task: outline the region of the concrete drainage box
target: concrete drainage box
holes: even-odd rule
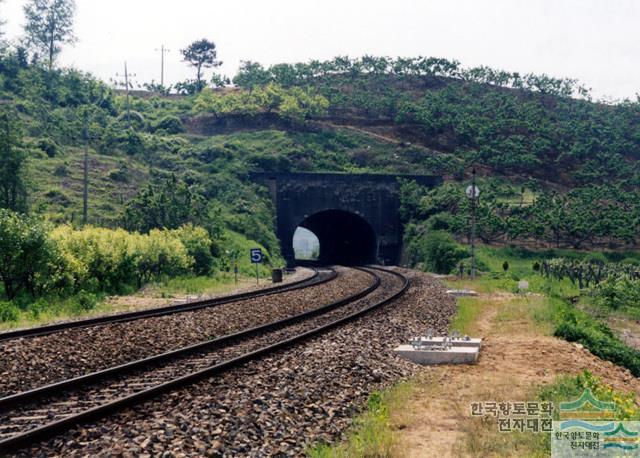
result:
[[[476,363],[478,358],[482,340],[477,338],[464,338],[438,337],[429,335],[426,337],[420,337],[413,339],[409,345],[401,345],[393,350],[396,354],[417,364],[425,365],[448,364],[472,364]]]
[[[479,347],[452,347],[446,350],[417,349],[410,345],[401,345],[393,351],[398,355],[415,363],[423,365],[448,364],[472,364],[476,362],[479,354]]]
[[[461,338],[462,339],[453,339],[450,341],[452,347],[475,347],[480,348],[482,343],[482,339],[478,338],[469,338],[465,339]],[[445,345],[445,337],[419,337],[419,344],[421,347],[440,346]]]
[[[455,297],[473,297],[478,296],[478,293],[475,291],[467,289],[450,289],[452,290],[447,290],[446,293]]]

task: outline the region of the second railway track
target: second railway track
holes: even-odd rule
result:
[[[361,269],[371,275],[373,281],[369,286],[346,298],[287,318],[170,352],[0,399],[0,453],[9,451],[63,431],[78,423],[87,422],[206,377],[220,373],[348,322],[399,297],[408,288],[408,280],[392,270],[372,269]]]
[[[314,269],[313,275],[296,281],[263,289],[209,299],[135,311],[79,320],[69,321],[48,325],[2,332],[0,334],[0,342],[20,338],[43,336],[62,331],[131,321],[148,318],[187,312],[213,307],[238,301],[277,294],[318,285],[334,280],[338,276],[334,269]]]

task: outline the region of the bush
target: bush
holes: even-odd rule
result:
[[[162,118],[156,122],[153,126],[154,131],[162,130],[169,134],[176,134],[180,133],[184,131],[183,123],[177,116],[173,116],[169,115]]]
[[[591,293],[596,299],[596,301],[605,306],[615,309],[626,306],[637,307],[640,302],[640,282],[632,279],[625,275],[618,276],[620,277],[611,276],[592,288]]]
[[[212,272],[214,263],[214,258],[212,254],[212,249],[213,243],[205,229],[200,227],[194,227],[191,223],[171,232],[182,242],[188,254],[194,261],[193,270],[196,275],[207,275]]]
[[[76,298],[78,306],[81,311],[87,311],[91,310],[95,308],[98,302],[97,296],[91,293],[85,291],[81,291]]]
[[[15,305],[10,302],[4,301],[0,301],[0,322],[17,321],[19,316],[19,309]]]
[[[154,229],[150,231],[148,235],[133,234],[135,239],[134,244],[135,264],[137,268],[137,276],[138,286],[155,279],[159,279],[166,276],[174,276],[188,273],[192,271],[194,260],[189,256],[185,247],[182,243],[171,231]]]
[[[34,296],[45,288],[52,269],[56,264],[56,256],[55,249],[48,236],[46,228],[43,222],[36,218],[18,214],[9,210],[0,209],[0,280],[4,285],[5,294],[10,300],[22,292],[27,292]]]
[[[69,172],[67,164],[61,164],[56,166],[53,172],[54,176],[61,177],[65,177],[69,175]]]
[[[564,320],[557,327],[555,331],[556,336],[561,337],[570,342],[577,342],[585,346],[590,352],[599,357],[626,368],[636,377],[640,376],[640,352],[628,347],[622,342],[618,338],[614,337],[612,332],[605,326],[601,324],[597,325],[583,321],[577,323],[570,320]]]
[[[145,149],[144,141],[141,135],[136,132],[132,129],[128,129],[123,135],[119,136],[118,141],[124,151],[131,156],[143,153]]]
[[[82,230],[75,230],[69,226],[61,226],[52,231],[52,238],[57,245],[63,259],[62,266],[57,281],[58,287],[71,286],[74,291],[89,289],[93,291],[112,291],[117,292],[134,282],[140,287],[143,283],[166,276],[179,275],[192,272],[195,261],[174,231],[160,230],[153,230],[148,234],[130,233],[121,229],[114,230],[88,227]],[[193,235],[190,240],[200,240],[204,229],[192,228]]]
[[[57,150],[58,148],[55,142],[49,138],[43,138],[37,141],[37,147],[48,155],[48,157],[52,158],[56,156]]]
[[[453,271],[461,260],[468,256],[467,251],[456,242],[448,233],[441,231],[432,231],[425,237],[416,239],[409,245],[410,256],[414,263],[421,262],[426,270],[442,274],[447,274]]]
[[[114,169],[116,170],[111,170],[108,174],[108,178],[112,181],[122,183],[127,183],[129,180],[128,172],[126,170],[118,169]]]

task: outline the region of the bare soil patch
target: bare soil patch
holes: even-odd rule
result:
[[[401,450],[396,451],[398,456],[411,457],[436,457],[471,456],[461,445],[466,431],[472,430],[471,423],[478,420],[470,418],[470,403],[477,401],[512,401],[533,400],[532,394],[537,386],[550,383],[560,374],[576,375],[586,369],[616,389],[640,393],[640,381],[631,375],[629,371],[596,357],[580,346],[546,335],[525,319],[523,314],[511,310],[509,305],[514,295],[502,293],[480,295],[489,304],[483,309],[477,323],[478,333],[484,340],[478,364],[471,366],[443,366],[426,368],[420,373],[418,387],[397,425]],[[521,455],[520,451],[514,450],[513,455]]]

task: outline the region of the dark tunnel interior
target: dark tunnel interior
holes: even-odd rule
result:
[[[376,235],[370,224],[357,214],[340,210],[327,210],[312,215],[305,219],[300,225],[312,232],[317,236],[320,246],[319,261],[330,264],[342,264],[346,265],[374,263],[376,259],[377,243]]]

